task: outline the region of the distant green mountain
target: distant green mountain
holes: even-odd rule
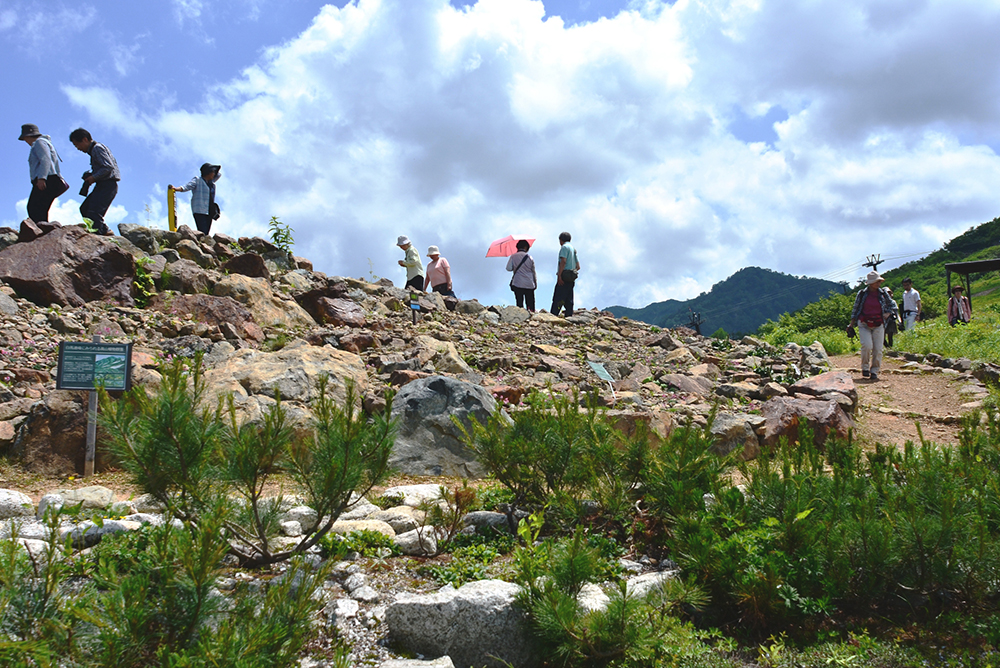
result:
[[[794,276],[758,267],[748,267],[742,269],[723,281],[714,285],[710,291],[687,301],[668,300],[637,309],[613,306],[606,308],[617,317],[627,317],[664,328],[687,324],[691,318],[691,312],[699,313],[702,319],[701,332],[708,335],[722,328],[732,336],[754,332],[769,319],[776,319],[783,313],[795,310],[832,292],[843,293],[841,284],[820,279]]]

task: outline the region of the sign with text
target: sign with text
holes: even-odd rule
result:
[[[94,390],[102,386],[107,390],[127,390],[131,388],[131,358],[132,344],[118,344],[83,342],[60,342],[56,385],[57,389],[76,390]]]

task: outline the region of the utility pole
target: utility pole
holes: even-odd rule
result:
[[[876,254],[867,256],[867,262],[861,266],[870,267],[877,272],[879,263],[880,264],[883,262],[880,258],[880,254]]]
[[[703,322],[701,315],[697,312],[693,312],[689,307],[689,311],[691,315],[690,321],[687,326],[694,329],[698,335],[701,335],[701,331],[700,326]]]

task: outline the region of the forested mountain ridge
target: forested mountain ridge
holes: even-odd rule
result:
[[[721,328],[732,335],[754,332],[758,327],[769,319],[776,319],[783,313],[796,310],[811,302],[828,295],[831,291],[840,293],[844,290],[840,284],[816,278],[798,277],[758,267],[745,267],[728,278],[712,286],[710,291],[687,301],[668,300],[637,309],[619,306],[605,308],[617,317],[627,317],[661,327],[672,327],[689,323],[693,312],[702,315],[702,333],[709,334]]]

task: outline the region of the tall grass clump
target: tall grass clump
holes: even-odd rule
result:
[[[896,340],[896,346],[899,350],[923,355],[930,353],[936,353],[946,357],[961,357],[995,363],[1000,363],[1000,305],[990,305],[974,312],[972,321],[966,325],[951,327],[943,317],[927,322],[922,322],[912,331],[903,332]]]

